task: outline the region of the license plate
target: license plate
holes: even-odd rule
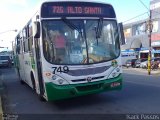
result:
[[[110,87],[115,87],[120,86],[120,83],[119,82],[115,82],[111,84]]]

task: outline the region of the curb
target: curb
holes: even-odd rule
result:
[[[144,69],[144,70],[140,68],[141,69],[135,68],[134,70],[145,73],[148,73],[148,70]],[[153,71],[155,70],[151,70],[151,74],[159,74],[160,72],[159,70]]]
[[[1,118],[0,119],[3,120],[3,115],[2,104],[2,100],[0,96],[0,116]]]
[[[139,68],[123,68],[123,70],[135,70],[135,71],[144,73],[148,74],[148,70]],[[155,70],[157,71],[151,70],[151,75],[160,75],[160,70]]]
[[[2,102],[2,94],[3,84],[2,80],[3,80],[1,73],[0,74],[0,119],[3,120],[3,115]]]

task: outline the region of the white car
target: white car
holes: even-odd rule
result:
[[[140,68],[147,68],[148,60],[146,61],[140,63]]]

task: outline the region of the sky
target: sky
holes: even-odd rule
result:
[[[35,8],[39,3],[40,2],[45,0],[1,0],[0,3],[0,47],[8,47],[8,51],[12,49],[12,41],[14,41],[14,37],[15,37],[17,33],[13,30],[20,30],[27,22],[32,15]],[[128,22],[137,21],[135,20],[140,20],[144,19],[148,17],[148,14],[145,14],[135,19],[130,20],[130,19],[149,11],[145,8],[147,7],[148,9],[149,7],[150,0],[140,0],[144,3],[144,5],[138,0],[103,0],[113,5],[114,8],[116,13],[118,22],[125,22],[122,24],[126,24]],[[0,51],[7,50],[7,48],[0,48]],[[146,7],[143,6],[145,5]]]

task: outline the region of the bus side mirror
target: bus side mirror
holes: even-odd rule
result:
[[[33,28],[33,34],[34,38],[40,38],[40,22],[36,21],[35,23],[34,21]]]
[[[124,24],[120,23],[118,25],[119,28],[120,40],[121,45],[124,45],[125,43],[125,38],[123,29],[123,25]]]

